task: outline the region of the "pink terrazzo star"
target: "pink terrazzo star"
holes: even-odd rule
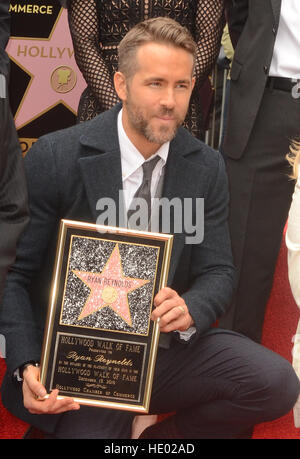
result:
[[[132,328],[132,322],[127,294],[132,291],[148,283],[149,280],[138,279],[124,276],[123,273],[118,245],[117,243],[101,273],[79,271],[73,270],[73,273],[77,276],[89,287],[91,291],[87,300],[78,318],[79,321],[105,307],[109,307]]]

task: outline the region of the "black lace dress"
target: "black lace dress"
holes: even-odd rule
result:
[[[137,23],[150,17],[169,16],[188,28],[197,43],[196,78],[196,84],[192,96],[189,111],[184,125],[198,138],[203,138],[202,114],[201,110],[200,91],[201,86],[211,71],[220,50],[220,43],[224,22],[224,0],[75,0],[67,0],[69,23],[74,46],[76,61],[88,85],[81,98],[78,110],[78,120],[82,121],[90,119],[101,112],[112,107],[118,100],[113,85],[112,77],[117,69],[117,45],[126,33]]]

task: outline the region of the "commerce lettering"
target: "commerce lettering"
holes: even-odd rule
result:
[[[52,15],[53,13],[53,6],[51,5],[40,5],[26,4],[24,5],[18,4],[14,5],[10,5],[9,12],[14,13],[36,14],[41,14]]]

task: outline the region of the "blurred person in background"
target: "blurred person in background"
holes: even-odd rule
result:
[[[230,192],[230,209],[229,222],[234,258],[238,271],[238,282],[236,292],[231,306],[219,323],[220,327],[237,331],[260,343],[266,307],[273,282],[273,276],[287,218],[294,186],[288,177],[289,171],[286,155],[289,151],[291,139],[296,139],[300,130],[300,96],[298,92],[297,81],[300,77],[300,4],[299,0],[231,0],[228,9],[228,18],[229,30],[235,51],[230,74],[230,93],[225,135],[222,151],[226,158]]]
[[[293,167],[293,171],[292,178],[296,181],[293,196],[291,206],[289,211],[289,215],[286,236],[286,243],[288,250],[288,272],[290,285],[296,304],[300,309],[300,176],[299,172],[300,164],[300,144],[296,143],[292,148],[291,154],[288,158]],[[294,339],[293,358],[293,366],[300,380],[300,321],[299,321]],[[299,398],[294,408],[294,422],[296,427],[300,429],[300,398]]]
[[[9,0],[1,0],[0,7],[0,297],[1,299],[7,271],[9,267],[14,261],[17,241],[28,221],[27,196],[25,178],[23,168],[21,151],[13,118],[10,109],[8,97],[7,83],[9,72],[9,59],[5,51],[6,46],[10,35],[10,25]]]

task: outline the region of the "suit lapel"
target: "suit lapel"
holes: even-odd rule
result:
[[[122,217],[119,219],[119,191],[122,190],[122,174],[120,153],[117,129],[117,117],[120,107],[117,106],[112,110],[95,119],[90,124],[89,128],[85,134],[81,136],[80,141],[82,145],[84,154],[79,160],[83,182],[87,193],[87,197],[91,212],[95,221],[99,215],[100,209],[96,207],[100,199],[109,198],[111,203],[116,206],[116,226],[122,226]]]
[[[280,16],[281,6],[281,0],[270,0],[274,16],[274,17],[276,28],[277,29],[279,25]]]
[[[98,200],[102,199],[102,203],[105,204],[104,198],[109,198],[109,205],[116,207],[116,221],[109,222],[110,225],[122,226],[119,220],[119,192],[122,188],[120,155],[118,151],[105,153],[100,155],[83,158],[79,160],[83,179],[91,212],[96,222],[101,210],[105,208],[100,208],[101,202]]]
[[[182,141],[181,136],[177,136],[171,144],[167,164],[163,192],[163,197],[167,198],[169,202],[176,198],[182,199],[182,209],[183,207],[183,198],[194,197],[195,199],[195,183],[198,183],[199,179],[199,171],[194,167],[193,163],[186,160],[185,155],[190,150],[186,143]],[[185,244],[185,233],[174,233],[174,223],[171,218],[170,232],[175,235],[174,236],[172,255],[172,260],[170,265],[169,280],[169,284],[171,283],[179,262],[180,257]],[[197,147],[199,150],[199,145],[197,142]]]

